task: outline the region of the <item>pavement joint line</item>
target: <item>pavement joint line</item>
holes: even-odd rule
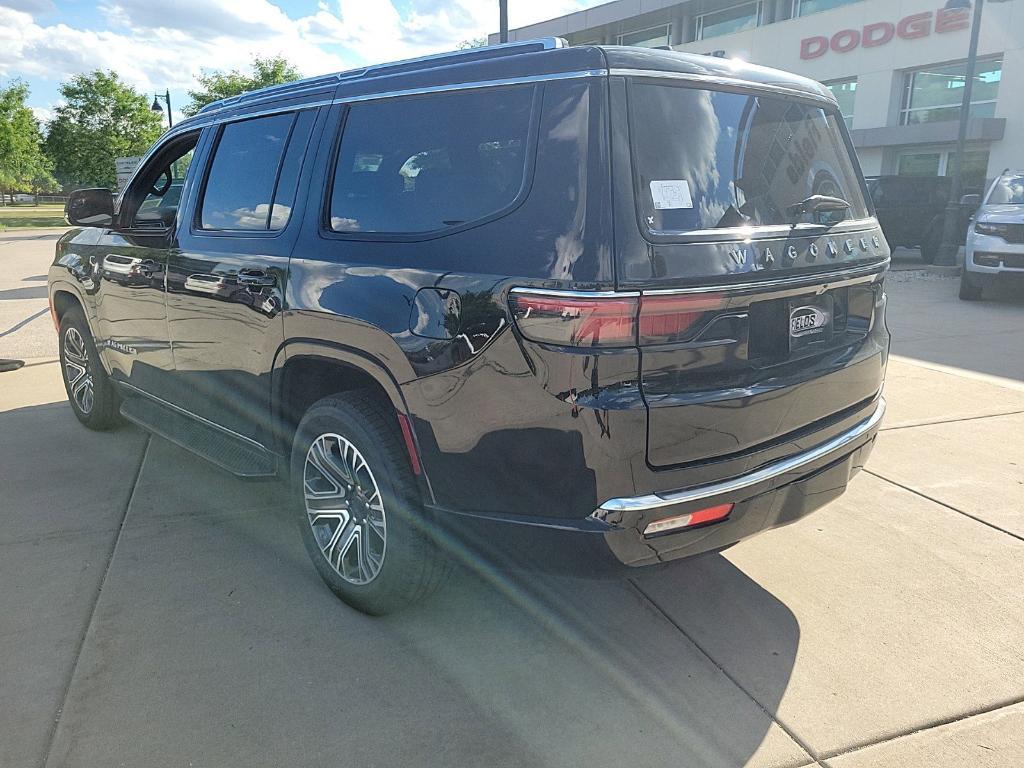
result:
[[[633,578],[627,578],[628,582],[639,595],[645,600],[666,620],[673,626],[734,685],[745,695],[801,749],[813,761],[802,765],[828,768],[821,761],[813,749],[806,743],[789,727],[758,701],[756,697],[749,691],[731,674],[694,638],[652,598],[638,586]]]
[[[91,528],[55,531],[9,539],[0,539],[0,548],[19,545],[56,541],[84,536],[97,535],[116,532],[118,527]]]
[[[11,334],[30,323],[48,313],[49,311],[48,307],[44,307],[44,308],[17,323],[6,331],[0,332],[0,338]]]
[[[919,727],[914,728],[876,740],[857,744],[822,755],[820,759],[824,761],[825,768],[831,768],[827,761],[843,756],[919,734],[945,726],[967,721],[973,718],[996,712],[1024,703],[1024,695],[1010,699],[1007,699],[986,707],[982,707],[962,713],[943,718],[938,718]]]
[[[995,418],[1014,415],[1024,414],[1024,409],[1007,412],[994,414],[985,414],[973,416],[966,416],[957,418],[943,419],[932,421],[925,421],[918,423],[897,425],[889,427],[882,427],[880,431],[885,432],[912,428],[955,423],[975,420]]]
[[[1020,541],[1024,542],[1024,535],[1019,534],[1001,527],[943,501],[880,474],[868,468],[863,468],[865,473],[894,485],[927,500],[982,524]]]
[[[931,361],[920,358],[910,357],[900,354],[893,353],[889,355],[889,360],[903,363],[928,370],[982,382],[1009,389],[1014,389],[1020,391],[1024,390],[1024,381],[1003,376],[981,372],[969,369]]]
[[[135,471],[130,492],[124,508],[124,512],[108,555],[106,565],[91,605],[88,619],[77,643],[74,657],[53,723],[47,738],[47,746],[40,765],[44,768],[49,763],[58,733],[62,715],[76,675],[81,655],[93,626],[97,609],[102,592],[124,531],[126,521],[139,484],[140,477],[148,455],[152,439],[148,437]]]

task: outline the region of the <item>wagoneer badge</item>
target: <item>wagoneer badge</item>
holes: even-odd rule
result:
[[[812,333],[819,332],[827,325],[829,317],[827,313],[816,307],[810,306],[802,306],[792,310],[790,317],[790,335],[796,337]]]

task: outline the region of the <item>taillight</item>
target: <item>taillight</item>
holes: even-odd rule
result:
[[[632,346],[636,344],[635,322],[638,306],[638,295],[624,295],[584,297],[551,293],[534,293],[515,291],[509,296],[513,315],[522,334],[530,340],[566,346],[592,347],[603,346]]]
[[[666,343],[683,339],[708,312],[723,308],[724,300],[720,294],[697,294],[693,295],[645,295],[640,298],[639,325],[639,341],[640,345]]]
[[[565,346],[588,347],[617,347],[668,343],[685,338],[707,313],[724,307],[724,298],[719,294],[641,296],[637,294],[609,293],[590,296],[553,292],[533,292],[517,289],[510,294],[510,304],[517,326],[526,338],[535,341]]]
[[[691,528],[721,521],[727,518],[734,508],[734,504],[728,503],[699,510],[685,514],[662,519],[652,522],[645,527],[643,534],[647,536],[668,532],[685,528]]]

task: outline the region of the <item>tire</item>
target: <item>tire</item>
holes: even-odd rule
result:
[[[86,319],[80,306],[73,306],[66,311],[60,320],[59,341],[59,354],[63,381],[72,410],[80,422],[90,429],[102,431],[117,427],[121,422],[119,411],[120,401],[117,391],[103,367]]]
[[[941,246],[941,229],[938,236],[929,236],[924,239],[920,246],[920,253],[923,263],[930,265],[935,263],[938,253]]]
[[[302,418],[293,441],[291,460],[291,487],[297,502],[296,519],[304,545],[321,578],[339,598],[357,610],[372,615],[388,614],[424,599],[439,588],[451,570],[451,564],[426,532],[417,489],[393,411],[383,408],[377,400],[362,391],[329,396],[315,403]]]
[[[977,301],[983,299],[983,288],[975,284],[970,280],[968,271],[965,267],[961,273],[959,292],[959,299],[966,301]]]

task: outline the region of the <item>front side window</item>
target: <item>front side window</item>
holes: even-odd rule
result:
[[[695,20],[694,41],[733,33],[757,27],[760,23],[761,13],[761,2],[754,2],[735,6],[697,16]]]
[[[997,204],[1024,205],[1024,173],[1005,174],[996,180],[989,194],[985,204]]]
[[[133,181],[132,186],[126,191],[124,217],[132,228],[147,230],[165,230],[173,225],[179,208],[186,175],[199,137],[199,131],[173,140],[167,147],[156,155]]]
[[[966,62],[931,66],[905,73],[903,106],[900,117],[900,124],[906,125],[930,122],[958,120],[966,78]],[[990,117],[994,115],[1001,75],[1002,59],[989,59],[978,62],[975,71],[970,110],[970,117]]]
[[[286,113],[228,123],[222,128],[210,166],[199,214],[199,226],[205,230],[246,231],[264,231],[281,229],[289,218],[294,199],[298,175],[314,117],[312,110],[299,113]]]
[[[844,220],[868,217],[859,178],[845,142],[839,116],[813,104],[780,97],[707,90],[671,85],[633,82],[630,90],[631,136],[640,213],[644,228],[653,234],[667,235],[713,229],[791,224],[806,220],[792,208],[813,194],[837,197],[849,203],[850,209],[827,214]]]
[[[824,83],[829,90],[836,99],[838,103],[840,112],[848,128],[852,127],[857,85],[857,77],[848,79],[833,81]]]
[[[534,93],[532,85],[387,100],[353,105],[346,118],[329,203],[329,227],[337,232],[412,234],[438,231],[468,223],[501,211],[516,200],[524,184]]]

